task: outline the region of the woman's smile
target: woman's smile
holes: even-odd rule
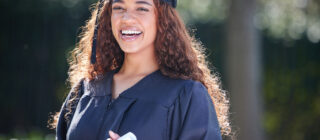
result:
[[[138,39],[142,37],[143,37],[143,32],[134,28],[123,28],[125,29],[121,29],[119,34],[121,39],[126,42],[136,41]]]

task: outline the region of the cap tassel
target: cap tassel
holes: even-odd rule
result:
[[[92,45],[91,60],[91,64],[95,64],[96,60],[96,53],[97,37],[99,25],[99,17],[100,11],[104,4],[104,0],[100,0],[99,4],[96,18],[95,25],[93,40]]]

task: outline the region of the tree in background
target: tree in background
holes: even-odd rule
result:
[[[214,24],[222,24],[227,23],[225,29],[227,33],[225,46],[226,72],[228,90],[232,99],[234,123],[240,129],[234,128],[239,131],[239,139],[263,139],[263,132],[260,132],[259,120],[264,120],[263,123],[267,139],[314,139],[320,137],[314,132],[320,129],[316,124],[312,124],[319,118],[319,80],[319,66],[319,57],[315,52],[319,52],[320,32],[320,1],[316,0],[235,0],[184,0],[182,8],[186,21],[193,23],[197,21],[202,22],[210,22]],[[259,34],[254,30],[259,29],[263,36],[260,43]],[[262,83],[263,92],[259,89]],[[264,112],[263,116],[259,113]]]

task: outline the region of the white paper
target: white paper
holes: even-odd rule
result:
[[[136,136],[131,132],[129,132],[119,138],[118,140],[137,140]]]

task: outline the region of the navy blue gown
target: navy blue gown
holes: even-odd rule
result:
[[[106,140],[109,136],[108,131],[111,130],[117,133],[121,136],[129,132],[134,133],[138,140],[222,140],[221,136],[214,105],[206,89],[202,83],[191,80],[174,79],[163,75],[159,69],[146,76],[131,87],[124,91],[113,101],[111,94],[111,86],[114,73],[118,72],[119,68],[109,72],[106,75],[91,81],[83,80],[79,83],[80,87],[78,91],[78,103],[73,105],[73,112],[68,122],[63,116],[69,111],[66,109],[71,93],[74,92],[74,88],[72,88],[63,104],[58,121],[56,132],[56,140]]]

